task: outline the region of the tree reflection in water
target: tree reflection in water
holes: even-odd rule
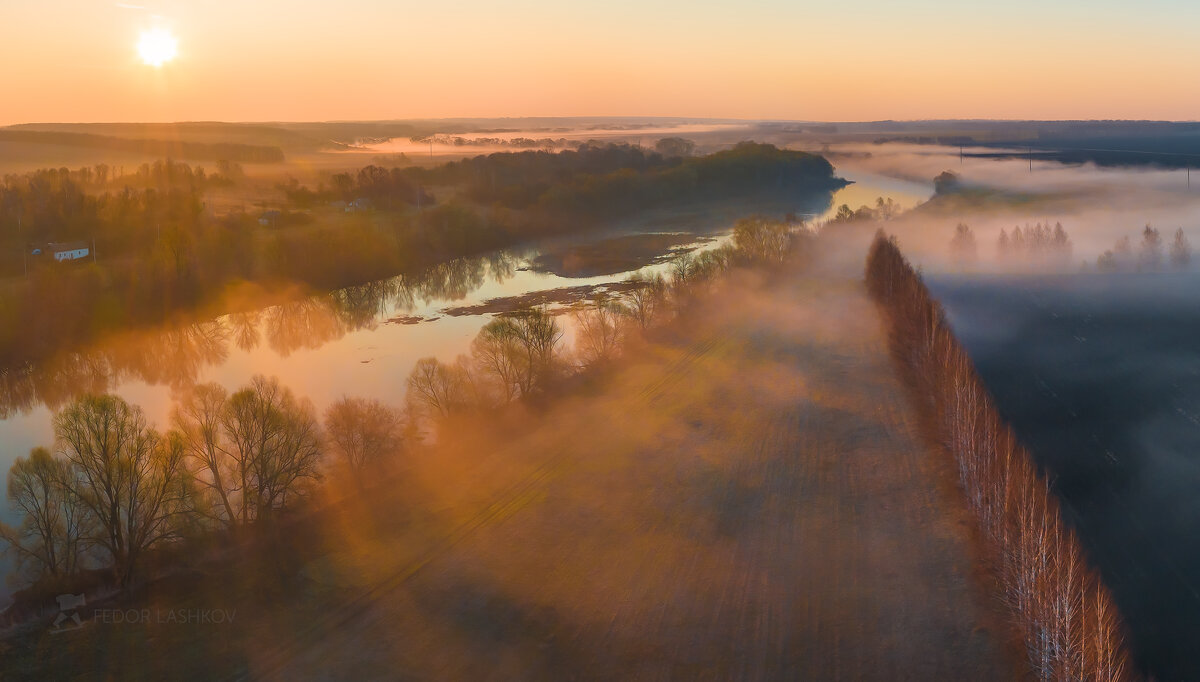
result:
[[[332,299],[326,296],[291,301],[268,309],[264,312],[263,330],[269,347],[281,357],[287,357],[297,349],[314,349],[343,336],[349,329],[335,313]]]
[[[228,315],[225,319],[231,330],[233,340],[240,350],[249,352],[259,345],[261,338],[259,327],[261,316],[261,310],[238,312]]]
[[[248,353],[264,344],[281,357],[287,357],[299,349],[313,350],[360,329],[373,329],[394,310],[406,312],[438,302],[462,300],[489,281],[502,283],[513,276],[520,256],[511,252],[494,252],[481,257],[457,259],[440,264],[415,275],[404,275],[287,302],[259,310],[238,311],[213,319],[172,324],[149,331],[117,333],[87,348],[62,353],[47,362],[0,368],[0,420],[43,405],[56,410],[81,393],[105,393],[128,381],[140,381],[150,385],[165,385],[178,392],[195,385],[205,368],[222,364],[230,358],[231,344]]]

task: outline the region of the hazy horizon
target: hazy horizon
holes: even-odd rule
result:
[[[423,122],[560,121],[568,120],[609,121],[651,120],[715,123],[781,123],[845,125],[859,125],[883,123],[951,123],[958,122],[981,123],[1036,123],[1099,122],[1142,123],[1200,123],[1200,118],[991,118],[950,118],[942,117],[827,120],[788,118],[748,118],[671,115],[550,115],[532,114],[504,116],[460,116],[365,118],[293,119],[275,118],[251,119],[228,119],[210,118],[174,119],[36,120],[6,121],[0,122],[0,127],[10,127],[36,125],[93,125],[146,124],[157,125],[214,123],[236,125],[253,125],[327,123],[388,123]]]
[[[0,12],[0,59],[25,66],[9,74],[1,123],[78,120],[85,108],[91,121],[238,120],[372,120],[532,114],[662,116],[683,113],[696,117],[823,121],[957,119],[1179,119],[1195,115],[1200,95],[1178,84],[1196,81],[1200,68],[1190,57],[1189,29],[1200,9],[1175,0],[1156,0],[1133,8],[1111,2],[1044,5],[1024,0],[999,7],[928,1],[897,7],[875,0],[829,5],[768,2],[739,8],[713,3],[637,5],[628,2],[560,5],[534,1],[501,8],[475,2],[453,8],[403,7],[367,0],[324,6],[296,6],[275,0],[247,5],[224,0],[199,5],[178,0],[101,3],[55,0],[7,4]],[[138,49],[148,36],[168,39],[171,54],[148,60]]]
[[[0,0],[0,466],[7,483],[0,528],[0,675],[2,680],[644,679],[1200,680],[1200,372],[1200,178],[1200,65],[1194,40],[1200,2],[1162,1],[750,0],[400,3],[392,1]]]

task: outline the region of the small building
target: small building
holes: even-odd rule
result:
[[[79,260],[85,258],[90,255],[90,250],[89,245],[85,242],[70,242],[68,243],[51,243],[47,245],[45,252],[53,256],[55,262],[62,262]]]
[[[346,208],[346,212],[367,211],[372,209],[373,205],[370,199],[364,197],[360,197],[349,203]]]
[[[282,213],[278,210],[268,210],[261,214],[258,220],[258,224],[264,226],[273,226],[277,225]]]

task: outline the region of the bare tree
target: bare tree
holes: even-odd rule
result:
[[[788,252],[791,242],[792,227],[786,223],[767,219],[761,216],[740,219],[735,225],[733,235],[733,245],[742,257],[753,262],[768,263],[777,263],[783,261]]]
[[[1191,250],[1190,243],[1182,228],[1178,228],[1175,234],[1171,245],[1169,258],[1172,266],[1177,269],[1184,269],[1190,264],[1191,256]]]
[[[417,412],[428,416],[444,418],[449,416],[466,405],[466,393],[465,380],[459,367],[448,366],[431,357],[419,359],[407,380],[408,398]]]
[[[974,234],[970,227],[964,223],[959,223],[955,228],[955,232],[950,244],[951,252],[960,265],[966,265],[974,263],[977,258],[977,247]]]
[[[542,309],[531,308],[515,312],[507,317],[525,353],[525,377],[522,383],[522,395],[528,395],[541,389],[552,378],[556,368],[558,345],[562,337],[562,331],[554,317]]]
[[[56,577],[73,575],[79,570],[85,547],[85,537],[89,529],[85,515],[77,497],[63,486],[69,481],[70,465],[63,459],[53,457],[47,449],[39,447],[32,450],[28,458],[17,458],[8,472],[7,493],[14,510],[21,514],[21,524],[15,527],[0,523],[0,540],[7,542],[18,566],[28,568],[34,579],[44,576]]]
[[[334,449],[356,478],[360,480],[383,462],[387,456],[397,453],[403,446],[403,419],[399,411],[385,405],[377,400],[344,397],[327,408],[325,415],[326,431]]]
[[[667,304],[667,282],[660,273],[646,279],[639,273],[635,273],[625,280],[633,285],[626,297],[625,311],[633,320],[643,332],[650,328],[658,318],[662,316]]]
[[[1023,257],[1026,250],[1026,238],[1019,225],[1016,225],[1011,233],[1010,248],[1011,253],[1018,257]],[[1026,228],[1028,231],[1028,224]]]
[[[240,497],[243,491],[240,458],[230,451],[225,431],[226,407],[228,395],[224,388],[214,383],[197,385],[180,399],[172,417],[173,427],[182,434],[187,454],[187,462],[198,490],[194,511],[230,527],[243,518]]]
[[[491,322],[483,327],[472,342],[471,349],[471,356],[476,368],[482,373],[486,383],[495,395],[498,402],[505,405],[521,396],[524,361],[524,353],[511,325],[500,319]]]
[[[1138,265],[1139,269],[1155,270],[1162,266],[1162,240],[1159,231],[1148,224],[1144,228],[1142,242],[1138,260]]]
[[[557,357],[557,347],[562,335],[562,331],[553,316],[541,309],[527,308],[497,318],[484,327],[479,334],[503,341],[502,348],[513,355],[508,359],[515,370],[514,379],[518,396],[523,397],[528,396],[542,389],[553,374]]]
[[[1065,263],[1071,260],[1072,248],[1071,240],[1060,222],[1056,222],[1051,240],[1050,247],[1052,251],[1058,258],[1061,262]]]
[[[1132,257],[1133,251],[1132,244],[1129,236],[1122,236],[1115,244],[1113,250],[1114,254],[1119,258],[1124,259],[1128,259]]]
[[[306,401],[298,400],[275,379],[255,376],[249,385],[230,396],[217,384],[199,385],[181,399],[171,419],[180,436],[198,493],[194,508],[200,514],[228,528],[244,527],[283,508],[292,500],[305,492],[305,484],[318,478],[318,467],[322,453],[320,428],[312,406]]]
[[[885,221],[890,220],[901,212],[901,207],[891,197],[885,198],[877,196],[875,212],[880,219]]]
[[[673,306],[679,311],[686,310],[699,299],[703,287],[707,279],[707,274],[694,253],[682,253],[671,259],[670,278],[670,300]]]
[[[319,478],[318,466],[322,456],[320,427],[311,404],[297,399],[274,378],[260,376],[254,377],[249,385],[230,396],[222,416],[222,429],[228,442],[227,453],[233,459],[232,468],[238,480],[231,482],[240,491],[236,522],[246,523],[265,519],[305,493],[305,484]]]
[[[63,454],[71,464],[70,477],[66,485],[96,525],[91,540],[108,551],[122,586],[130,584],[139,557],[152,546],[175,535],[173,517],[183,510],[187,497],[183,468],[184,451],[182,439],[174,435],[162,436],[149,427],[141,410],[112,395],[87,395],[74,401],[57,414],[53,421],[57,441]]]
[[[589,366],[606,362],[615,357],[619,349],[623,331],[624,307],[601,293],[593,303],[574,311],[573,316],[577,327],[576,349],[583,364]]]

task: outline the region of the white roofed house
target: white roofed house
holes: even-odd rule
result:
[[[85,242],[51,243],[47,245],[45,252],[51,255],[56,262],[63,262],[79,260],[85,258],[90,255],[90,246]]]

